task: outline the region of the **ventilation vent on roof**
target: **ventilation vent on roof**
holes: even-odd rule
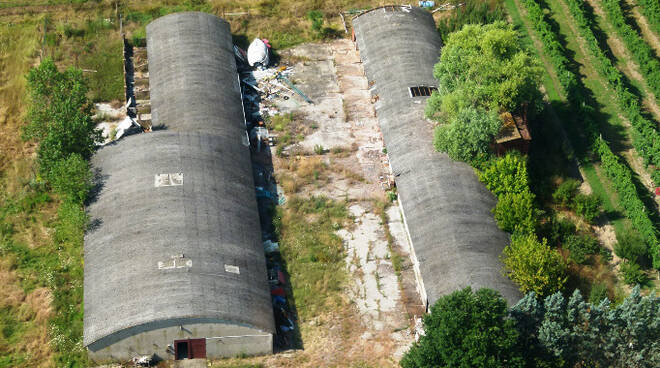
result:
[[[159,174],[155,175],[155,179],[154,186],[156,187],[179,186],[183,185],[183,173],[171,173],[169,174]]]
[[[431,96],[432,91],[437,91],[436,87],[421,86],[418,86],[414,87],[409,87],[409,88],[410,97],[414,97]]]

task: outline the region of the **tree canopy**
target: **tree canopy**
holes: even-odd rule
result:
[[[401,364],[403,368],[441,367],[522,367],[523,359],[522,355],[515,347],[519,339],[514,320],[508,318],[506,301],[495,291],[488,289],[481,289],[474,293],[469,287],[439,299],[424,318],[425,333],[403,358]]]
[[[438,90],[434,92],[428,100],[425,112],[427,117],[442,123],[436,128],[434,144],[437,150],[448,153],[452,159],[470,162],[482,162],[489,154],[489,145],[501,128],[501,121],[497,115],[502,111],[517,111],[523,109],[525,105],[535,106],[540,100],[540,94],[537,87],[542,74],[538,61],[521,48],[518,34],[510,24],[500,21],[486,25],[466,25],[459,31],[450,34],[441,54],[440,61],[434,66],[434,75],[438,82]]]
[[[438,82],[438,91],[432,95],[428,102],[426,113],[431,118],[454,117],[462,110],[469,107],[475,107],[498,112],[499,110],[514,111],[518,109],[524,104],[534,104],[541,99],[538,89],[542,74],[542,69],[538,61],[521,48],[518,34],[510,24],[499,21],[494,23],[483,25],[466,25],[459,31],[452,33],[442,51],[440,61],[434,66],[434,75]]]
[[[440,298],[423,319],[425,334],[410,349],[400,362],[403,368],[442,367],[559,367],[573,368],[594,367],[600,368],[619,367],[649,368],[660,366],[660,299],[654,295],[642,297],[637,286],[620,305],[613,307],[606,298],[597,304],[587,303],[577,289],[568,300],[559,291],[542,300],[533,292],[529,293],[514,306],[507,310],[505,301],[495,290],[483,289],[473,292],[469,287]]]
[[[39,141],[38,158],[41,173],[48,178],[58,161],[67,159],[70,154],[77,154],[84,158],[89,158],[94,150],[96,143],[100,141],[100,133],[95,129],[95,125],[92,119],[92,103],[87,99],[88,86],[81,70],[73,68],[60,72],[52,60],[46,59],[38,67],[31,69],[27,77],[27,88],[30,100],[28,115],[29,124],[24,128],[24,138]]]

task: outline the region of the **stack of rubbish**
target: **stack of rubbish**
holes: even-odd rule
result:
[[[262,236],[264,252],[267,258],[268,279],[271,291],[271,297],[277,331],[275,338],[276,345],[281,348],[291,348],[291,335],[295,328],[295,318],[287,300],[287,281],[280,251],[271,220],[273,206],[284,204],[286,200],[283,192],[276,184],[268,158],[270,154],[269,148],[273,143],[273,138],[264,123],[264,117],[279,114],[278,102],[290,100],[296,92],[286,81],[292,70],[288,68],[269,67],[269,47],[267,40],[255,39],[246,53],[236,45],[234,49],[238,64],[246,123],[251,146],[256,197],[262,222]]]

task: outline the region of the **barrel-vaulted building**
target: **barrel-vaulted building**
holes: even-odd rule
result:
[[[442,43],[431,14],[420,8],[404,6],[386,6],[365,12],[353,19],[355,37],[367,78],[374,83],[371,93],[378,96],[375,108],[395,179],[405,220],[412,246],[412,255],[420,292],[425,303],[430,306],[441,296],[467,286],[475,288],[487,287],[498,291],[512,304],[521,298],[516,286],[502,274],[502,265],[498,258],[510,238],[496,226],[491,210],[496,203],[494,197],[477,178],[473,169],[467,164],[451,160],[446,154],[436,152],[433,147],[433,125],[424,118],[423,113],[427,98],[438,85],[433,76],[433,66],[438,60]]]
[[[84,319],[84,344],[93,360],[128,360],[138,356],[155,355],[156,359],[209,358],[272,352],[273,317],[248,147],[244,144],[245,125],[228,23],[214,16],[201,13],[176,13],[156,20],[147,27],[150,83],[154,132],[126,137],[99,150],[91,161],[98,174],[99,189],[88,210],[93,225],[85,237]]]

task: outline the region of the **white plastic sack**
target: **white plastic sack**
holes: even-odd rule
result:
[[[255,39],[250,45],[248,49],[247,54],[248,62],[250,66],[254,66],[258,64],[265,68],[269,63],[269,54],[267,45],[259,38],[255,38]]]

